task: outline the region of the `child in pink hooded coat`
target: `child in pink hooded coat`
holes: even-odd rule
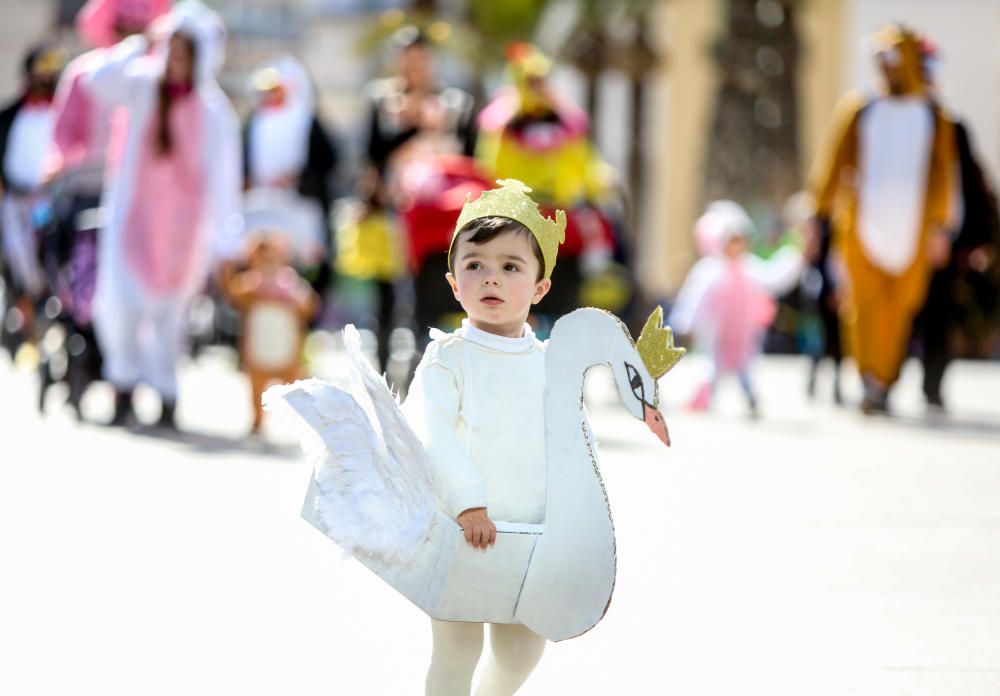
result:
[[[802,267],[802,257],[798,250],[788,247],[778,251],[770,260],[765,261],[748,252],[748,238],[754,226],[743,208],[733,201],[716,201],[711,204],[696,225],[696,238],[703,257],[692,267],[678,295],[670,317],[670,323],[678,333],[691,334],[710,352],[711,373],[690,404],[696,410],[708,409],[719,378],[726,374],[736,375],[747,398],[752,416],[757,416],[757,398],[750,376],[750,362],[760,351],[765,332],[774,319],[776,308],[774,296],[788,291],[797,283]]]

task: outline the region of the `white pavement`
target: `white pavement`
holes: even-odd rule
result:
[[[1000,365],[957,363],[949,375],[950,417],[934,420],[923,418],[916,366],[909,365],[895,398],[899,417],[870,419],[803,398],[804,361],[772,358],[758,365],[764,417],[754,423],[745,417],[736,385],[724,389],[714,415],[687,414],[681,406],[698,380],[698,360],[686,360],[662,381],[674,447],[667,451],[614,401],[605,373],[591,377],[589,402],[618,533],[618,581],[607,619],[581,638],[552,645],[521,694],[621,694],[817,696],[994,696],[1000,693]],[[0,357],[0,694],[14,696],[99,694],[103,696],[191,695],[420,694],[430,647],[426,617],[297,518],[309,471],[285,436],[271,431],[268,446],[242,438],[250,420],[247,384],[222,357],[210,355],[184,370],[180,426],[193,433],[176,440],[76,423],[53,394],[45,418],[34,413],[34,378]],[[96,419],[110,416],[110,393],[94,387],[85,406]],[[144,418],[155,413],[155,400],[141,403]]]

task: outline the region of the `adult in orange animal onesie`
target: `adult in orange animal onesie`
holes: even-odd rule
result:
[[[924,301],[933,265],[946,262],[951,224],[955,165],[953,124],[943,117],[925,92],[921,72],[918,37],[903,27],[889,24],[874,37],[876,59],[885,82],[877,93],[847,95],[838,107],[825,149],[821,153],[811,183],[821,224],[832,225],[834,247],[844,263],[846,291],[841,309],[841,319],[848,350],[853,354],[865,388],[862,410],[867,414],[887,411],[888,391],[897,380],[906,354],[913,319]]]

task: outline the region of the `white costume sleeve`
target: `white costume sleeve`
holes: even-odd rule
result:
[[[801,252],[792,246],[786,245],[774,253],[769,259],[765,260],[750,253],[745,256],[747,273],[754,282],[760,287],[773,295],[780,296],[792,290],[800,280],[804,265],[804,260]]]
[[[138,59],[146,53],[148,43],[142,35],[134,35],[123,40],[106,52],[107,59],[84,77],[84,84],[90,94],[101,101],[110,104],[127,104],[137,97],[136,88],[139,83],[148,81],[148,74],[135,70]]]
[[[211,139],[207,144],[211,156],[210,199],[212,227],[211,253],[215,262],[231,259],[239,255],[243,242],[242,189],[242,150],[238,118],[226,96],[219,90],[213,97],[208,109],[211,116]]]
[[[484,480],[473,464],[456,431],[461,407],[461,388],[459,379],[452,370],[436,360],[421,364],[416,373],[404,406],[409,423],[425,446],[431,465],[436,493],[447,513],[456,518],[462,512],[471,508],[488,507]]]
[[[720,263],[715,257],[703,257],[690,270],[676,298],[668,320],[669,325],[679,334],[690,334],[696,330],[701,306],[707,292],[712,286],[720,274],[721,268]]]

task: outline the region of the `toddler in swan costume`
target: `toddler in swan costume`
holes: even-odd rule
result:
[[[555,220],[542,217],[521,181],[506,180],[463,207],[449,251],[448,284],[469,318],[452,334],[434,333],[401,411],[386,385],[360,353],[360,338],[351,326],[344,331],[355,384],[347,391],[315,379],[275,388],[265,394],[265,407],[289,408],[300,420],[302,445],[316,464],[302,514],[309,522],[424,610],[432,619],[433,656],[425,683],[428,695],[467,695],[483,649],[484,623],[491,623],[491,654],[475,693],[479,696],[515,694],[538,663],[547,640],[566,640],[590,630],[605,614],[614,588],[615,542],[607,494],[599,477],[595,443],[583,406],[584,375],[591,366],[610,365],[626,409],[669,446],[656,380],[681,359],[658,309],[635,342],[618,318],[596,309],[580,309],[556,323],[550,343],[539,343],[525,321],[532,306],[548,293],[558,248],[565,236],[565,215],[558,210]]]

